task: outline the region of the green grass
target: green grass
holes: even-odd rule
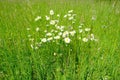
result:
[[[119,38],[120,32],[120,6],[120,2],[116,0],[117,1],[101,0],[46,0],[39,0],[41,1],[35,0],[26,0],[22,1],[18,0],[3,0],[5,1],[0,0],[0,80],[120,80],[120,36]],[[29,34],[34,34],[34,36],[37,39],[44,35],[43,30],[45,30],[45,22],[44,20],[40,22],[35,22],[34,20],[38,15],[43,16],[48,15],[51,9],[52,9],[57,13],[61,14],[61,16],[62,16],[68,12],[66,11],[73,9],[74,11],[77,15],[77,24],[74,25],[75,29],[79,24],[78,23],[84,23],[86,28],[87,27],[92,27],[92,30],[98,40],[99,41],[94,43],[90,42],[88,43],[80,42],[75,36],[69,45],[67,47],[63,42],[59,41],[61,45],[56,45],[56,43],[47,43],[45,44],[37,50],[31,49],[30,44],[31,43],[27,40],[30,39],[26,36]],[[39,34],[35,33],[35,28],[40,25],[40,32]],[[65,20],[61,18],[60,20],[62,25],[63,24],[67,24]],[[94,21],[91,20],[91,17],[95,15],[98,18]],[[26,30],[29,26],[31,29],[30,33]],[[56,57],[53,53],[57,53]]]

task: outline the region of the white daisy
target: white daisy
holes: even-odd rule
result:
[[[76,32],[75,30],[74,30],[70,32],[71,36],[74,36]]]
[[[69,17],[73,15],[70,14],[67,14]]]
[[[63,38],[68,36],[69,34],[69,32],[67,31],[65,31],[62,36]]]
[[[40,30],[38,26],[36,29],[36,33],[37,32]]]
[[[74,10],[69,10],[68,13],[72,13],[73,11]]]
[[[83,29],[79,29],[79,33],[82,33],[83,31]]]
[[[59,32],[58,35],[61,36],[62,34],[62,32]]]
[[[81,39],[84,41],[82,42],[88,42],[88,39],[86,38]]]
[[[34,48],[32,43],[31,45],[30,45],[32,49]]]
[[[50,17],[46,16],[45,15],[46,19],[46,20],[50,20]]]
[[[66,16],[68,15],[64,15],[64,18],[68,17]]]
[[[31,30],[29,29],[31,28],[27,28],[27,31]]]
[[[92,19],[93,21],[96,20],[96,16],[92,16]]]
[[[35,19],[35,21],[37,21],[41,19],[41,16],[37,16]]]
[[[80,26],[77,27],[82,28],[81,24]]]
[[[51,37],[46,40],[49,41],[53,40],[53,38]]]
[[[70,43],[70,41],[71,41],[69,37],[65,37],[67,38],[64,38],[65,43]]]
[[[87,32],[91,30],[91,28],[85,28],[85,32],[86,30]]]
[[[57,17],[60,17],[59,13],[58,15],[57,13]]]
[[[46,36],[52,36],[52,33],[47,33]]]
[[[47,42],[47,39],[46,38],[42,38],[41,41],[41,42],[45,42],[43,43]]]
[[[54,39],[60,39],[60,36],[55,36]]]
[[[55,25],[55,21],[53,20],[51,20],[50,23],[51,25]]]
[[[75,18],[72,16],[68,18],[70,19],[68,20],[73,20]]]
[[[50,10],[50,15],[54,15],[54,11],[52,10]]]

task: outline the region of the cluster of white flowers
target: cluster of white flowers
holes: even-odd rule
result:
[[[73,10],[69,10],[67,14],[64,15],[64,19],[65,18],[72,22],[72,24],[74,24],[76,20],[75,18],[76,14],[73,13]]]
[[[48,42],[59,42],[59,40],[60,40],[67,44],[70,44],[72,40],[72,37],[75,37],[75,34],[77,38],[75,39],[79,38],[77,39],[80,40],[84,42],[93,41],[97,41],[97,39],[95,39],[95,37],[93,33],[91,33],[91,28],[89,27],[85,27],[84,24],[80,24],[77,28],[77,26],[74,26],[71,24],[76,23],[76,19],[75,18],[76,14],[73,13],[73,10],[69,10],[68,13],[63,16],[62,16],[59,14],[56,15],[55,14],[53,10],[50,10],[49,15],[45,15],[44,17],[38,16],[35,18],[35,21],[37,21],[43,18],[44,19],[46,19],[43,21],[46,21],[46,25],[45,23],[46,28],[44,31],[43,30],[40,29],[42,28],[36,27],[35,31],[41,33],[39,32],[43,31],[44,34],[45,34],[43,37],[39,37],[39,40],[36,40],[34,35],[34,38],[30,33],[28,36],[29,40],[31,44],[31,48],[36,49],[37,49],[44,44]],[[62,24],[61,26],[60,19],[59,17],[61,17],[67,20],[69,24],[69,25]],[[29,31],[32,29],[28,28],[27,27],[27,31]],[[53,16],[55,15],[56,17],[56,20]],[[50,28],[50,30],[47,29]],[[73,28],[76,27],[75,29]]]

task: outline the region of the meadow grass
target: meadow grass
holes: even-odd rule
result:
[[[5,1],[0,0],[0,80],[120,80],[120,36],[119,38],[120,32],[120,2],[116,0],[117,1],[103,0],[33,0],[23,0],[25,1],[17,0],[3,0]],[[29,38],[27,37],[30,33],[31,34],[37,39],[43,37],[44,33],[43,33],[46,29],[45,24],[46,24],[45,20],[35,22],[35,18],[38,16],[43,16],[48,15],[50,10],[54,10],[55,14],[60,14],[60,16],[64,16],[69,10],[74,10],[74,11],[77,15],[76,19],[77,23],[73,26],[76,31],[78,29],[76,28],[79,24],[80,23],[84,24],[84,27],[90,27],[98,40],[97,42],[88,42],[86,43],[78,40],[76,35],[73,37],[71,43],[66,46],[65,42],[59,41],[58,40],[59,46],[55,43],[46,43],[41,46],[38,50],[32,49],[30,46]],[[68,24],[64,18],[60,18],[61,24],[67,25]],[[35,32],[36,27],[40,27],[40,29],[39,34]],[[94,15],[97,18],[94,21],[91,19]],[[32,30],[28,31],[27,32],[27,28],[29,28]]]

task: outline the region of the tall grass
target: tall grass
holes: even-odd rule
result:
[[[82,0],[50,0],[52,1],[44,0],[39,0],[41,1],[35,0],[36,1],[28,0],[23,1],[17,0],[18,1],[12,0],[3,0],[5,1],[0,0],[0,80],[119,80],[120,78],[120,36],[119,38],[120,32],[120,10],[120,2],[116,0],[117,1],[91,0],[86,1]],[[93,42],[88,43],[80,42],[75,36],[73,39],[71,43],[66,46],[64,42],[60,42],[60,45],[56,45],[56,43],[47,44],[47,43],[43,45],[37,50],[32,49],[30,46],[29,38],[27,37],[29,33],[33,34],[35,34],[35,28],[39,26],[41,28],[40,33],[44,35],[43,30],[45,30],[46,29],[44,21],[40,22],[35,22],[34,19],[38,16],[44,16],[48,14],[51,9],[53,9],[55,13],[59,13],[62,16],[67,13],[68,10],[74,10],[74,11],[77,15],[77,20],[78,24],[73,25],[78,27],[79,23],[83,23],[86,27],[91,27],[93,32],[96,36],[98,40],[98,42],[92,43]],[[59,19],[61,20],[61,24],[68,24],[66,23],[65,23],[64,19]],[[92,16],[96,16],[96,20],[94,21],[91,20]],[[31,29],[30,33],[26,30],[29,26]],[[35,37],[40,38],[42,35],[41,36],[36,34]]]

